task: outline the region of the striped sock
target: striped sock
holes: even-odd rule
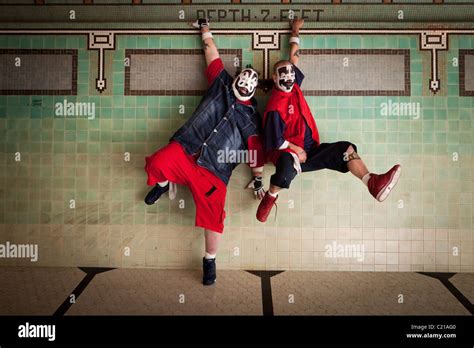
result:
[[[370,178],[371,174],[370,176],[370,173],[366,173],[368,174],[364,175],[362,179],[361,179],[366,186],[368,186],[368,182]]]

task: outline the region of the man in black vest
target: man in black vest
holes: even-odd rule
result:
[[[256,102],[253,97],[257,87],[258,75],[255,70],[248,68],[244,69],[234,78],[225,70],[209,28],[208,19],[200,19],[192,25],[201,30],[205,57],[207,65],[206,74],[209,86],[199,105],[190,118],[170,139],[170,143],[147,158],[145,169],[148,175],[147,185],[155,185],[145,198],[147,204],[154,204],[164,192],[168,192],[170,182],[187,186],[191,191],[196,207],[196,216],[195,225],[204,228],[206,249],[203,261],[203,285],[212,285],[216,279],[216,265],[215,260],[218,246],[224,226],[225,213],[224,209],[226,190],[232,171],[240,162],[248,162],[252,170],[253,179],[249,185],[254,189],[255,196],[259,199],[263,197],[262,177],[264,158],[260,137],[261,120],[256,108]],[[246,160],[242,160],[237,154],[248,153]]]

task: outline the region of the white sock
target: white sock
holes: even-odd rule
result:
[[[164,186],[168,185],[169,182],[167,181],[163,182],[158,182],[159,186],[162,187],[166,187]]]
[[[273,194],[274,193],[272,193],[269,191],[268,190],[269,195],[275,198],[278,196],[278,192]]]
[[[366,186],[368,186],[368,182],[370,178],[371,174],[370,176],[370,173],[366,173],[368,174],[364,175],[362,179],[361,179]]]
[[[205,256],[203,257],[207,260],[210,259],[214,259],[216,258],[216,254],[213,255],[206,252],[205,251]]]

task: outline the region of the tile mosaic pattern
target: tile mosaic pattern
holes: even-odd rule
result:
[[[194,3],[189,0],[184,3],[178,0],[145,0],[142,5],[131,5],[139,0],[130,0],[129,5],[96,4],[92,6],[77,6],[76,10],[83,22],[69,20],[65,13],[70,5],[66,0],[53,0],[53,2],[44,6],[25,6],[19,11],[13,6],[5,6],[5,11],[0,12],[0,19],[6,19],[2,27],[18,28],[20,23],[28,22],[33,28],[84,28],[95,29],[116,28],[120,22],[120,29],[129,28],[174,28],[185,29],[188,23],[177,19],[177,9],[183,8],[189,17],[194,18],[204,15],[222,21],[228,27],[248,28],[248,22],[252,21],[256,28],[287,28],[286,22],[288,10],[288,3],[276,1],[271,4],[265,2],[261,4],[242,3],[243,11],[232,12],[232,4],[226,0],[216,0],[210,8],[205,8],[209,3]],[[380,2],[376,4],[360,4],[324,1],[293,0],[292,7],[297,13],[302,15],[303,9],[310,20],[305,27],[318,28],[376,28],[385,27],[406,29],[409,22],[398,20],[397,13],[390,4]],[[410,0],[410,3],[397,4],[410,16],[418,28],[433,28],[432,23],[442,22],[444,28],[472,28],[470,15],[472,8],[469,3],[459,4],[445,4],[446,11],[440,11],[440,6],[417,3],[417,0]],[[318,6],[321,12],[313,12],[314,6]],[[270,10],[269,18],[261,10]],[[82,3],[82,0],[74,0],[74,3]]]
[[[0,94],[9,95],[75,95],[77,90],[77,50],[33,49],[29,50],[23,49],[0,49],[0,63],[1,69],[0,73],[2,77],[0,81]]]
[[[450,278],[450,282],[472,303],[474,303],[474,274],[469,273],[467,274],[462,273],[464,274],[457,274]]]
[[[337,49],[333,50],[301,49],[300,67],[306,77],[302,87],[305,95],[336,95],[352,96],[357,95],[387,95],[410,96],[410,63],[409,50],[366,50],[362,49],[352,50]]]
[[[473,74],[474,68],[474,52],[472,52],[472,54],[466,56],[465,59],[465,64],[464,68],[465,74],[465,89],[470,92],[474,91],[474,72]]]
[[[471,315],[438,280],[414,273],[361,273],[339,272],[286,272],[272,277],[272,289],[275,315]],[[403,303],[398,302],[402,299]]]
[[[82,280],[84,273],[76,268],[65,268],[61,267],[51,268],[13,267],[0,267],[0,281],[2,285],[0,288],[0,315],[43,315],[47,316],[52,315],[61,304],[69,295],[71,290]]]
[[[459,62],[460,66],[459,71],[460,95],[465,96],[474,96],[474,50],[459,50]]]
[[[383,172],[396,162],[401,163],[404,171],[395,191],[384,204],[376,203],[359,181],[347,174],[324,171],[303,174],[280,196],[277,221],[271,219],[263,226],[254,218],[257,204],[250,191],[242,189],[249,181],[249,169],[239,165],[231,180],[226,203],[227,219],[218,262],[221,269],[270,269],[360,271],[428,271],[473,272],[474,181],[473,138],[473,97],[460,95],[460,69],[451,62],[459,56],[459,50],[474,49],[473,38],[467,35],[450,37],[449,51],[440,53],[440,71],[444,74],[442,91],[434,97],[425,87],[430,75],[429,52],[419,52],[417,36],[395,35],[385,37],[365,35],[307,35],[302,41],[302,49],[397,49],[410,51],[411,96],[306,96],[324,141],[349,140],[357,144],[361,156],[373,172]],[[200,100],[199,96],[125,96],[124,60],[127,49],[201,49],[199,36],[133,35],[117,37],[117,49],[106,53],[106,75],[110,89],[102,95],[95,90],[97,54],[86,49],[86,36],[44,35],[0,35],[0,47],[6,49],[78,49],[77,96],[67,96],[67,101],[95,103],[96,119],[54,117],[54,104],[64,100],[65,96],[0,96],[0,242],[39,243],[40,259],[36,265],[16,259],[1,259],[0,264],[16,265],[187,268],[199,266],[203,250],[202,232],[194,226],[194,204],[187,188],[179,188],[177,200],[165,199],[150,208],[142,203],[147,191],[144,158],[166,143],[175,130],[190,116]],[[251,51],[251,35],[215,35],[218,48],[242,50],[242,63],[261,67],[262,52]],[[342,244],[363,244],[366,256],[363,262],[342,258],[325,258],[325,246],[335,241]],[[390,103],[419,103],[421,115],[381,115],[381,104]],[[271,51],[271,61],[286,57],[287,41],[283,36],[281,51]],[[261,112],[268,97],[259,91],[258,101]],[[275,169],[270,165],[265,168],[265,185]],[[124,247],[131,247],[131,256],[124,256]],[[75,199],[76,209],[70,209],[70,199]],[[21,161],[15,161],[16,152],[21,153]],[[123,160],[126,152],[130,154],[130,161]]]
[[[0,267],[0,279],[2,283],[0,302],[0,315],[100,315],[320,315],[469,315],[468,311],[440,281],[429,276],[414,273],[348,272],[307,272],[293,271],[279,272],[268,279],[272,284],[263,285],[260,277],[241,270],[219,270],[216,284],[208,288],[201,284],[201,269],[175,270],[139,269],[103,269],[91,279],[83,271],[75,268],[41,267]],[[472,300],[472,288],[473,274],[455,274],[451,280],[458,291]],[[69,301],[71,293],[76,293],[75,304]],[[403,295],[403,303],[399,303],[400,295]]]
[[[130,62],[130,66],[125,66],[125,95],[174,95],[178,96],[187,95],[201,95],[207,87],[207,79],[203,76],[206,66],[202,49],[183,50],[181,49],[156,49],[136,50],[126,50],[125,54]],[[237,68],[242,62],[242,50],[222,49],[219,53],[226,69],[232,77],[235,75]]]
[[[97,276],[85,290],[67,313],[67,315],[260,315],[262,311],[262,305],[260,283],[260,279],[242,271],[220,271],[216,283],[213,287],[205,287],[200,284],[202,277],[202,270],[160,270],[138,269],[133,270],[119,269],[107,272]]]

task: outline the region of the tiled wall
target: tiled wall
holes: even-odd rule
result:
[[[405,49],[409,51],[410,96],[308,96],[307,100],[316,119],[323,142],[347,140],[357,144],[361,156],[373,172],[384,172],[398,161],[403,167],[401,181],[385,203],[376,202],[361,183],[349,174],[326,171],[306,173],[296,178],[290,189],[280,195],[276,222],[271,217],[264,226],[255,219],[257,204],[250,191],[242,189],[249,179],[249,170],[243,164],[236,169],[229,185],[226,207],[227,217],[218,259],[220,268],[397,271],[474,271],[473,245],[474,131],[473,96],[460,96],[459,83],[458,49],[474,49],[474,37],[466,35],[449,36],[449,51],[439,53],[440,91],[436,96],[427,89],[431,66],[429,52],[420,52],[416,35],[375,36],[371,35],[305,35],[302,39],[302,49]],[[88,51],[86,36],[4,35],[0,37],[0,49],[73,49],[78,51],[77,78],[77,96],[0,95],[0,243],[38,243],[40,260],[35,263],[14,259],[0,259],[0,264],[103,266],[118,267],[198,267],[203,251],[202,231],[194,226],[194,205],[188,189],[180,187],[176,200],[162,199],[158,204],[148,207],[142,202],[147,190],[143,158],[167,143],[170,136],[190,115],[199,102],[200,96],[124,96],[124,59],[126,49],[197,49],[201,44],[198,35],[166,36],[162,35],[118,36],[115,50],[106,52],[105,68],[108,88],[101,94],[95,88],[98,60],[96,51]],[[252,51],[251,35],[215,35],[219,49],[242,49],[242,64],[262,67],[262,51]],[[55,116],[55,103],[64,101],[93,102],[96,107],[95,118]],[[364,247],[364,260],[326,257],[324,249],[335,241],[339,245],[359,245]],[[421,116],[381,116],[381,103],[419,102]],[[287,54],[287,36],[282,36],[282,50],[269,53],[271,63]],[[268,97],[259,92],[258,101],[262,111]],[[275,168],[269,164],[265,170],[265,184]],[[310,89],[313,83],[308,79],[303,83]],[[124,161],[124,153],[130,153],[130,161]],[[75,199],[75,209],[70,208],[70,199]],[[124,255],[124,248],[130,248],[130,255]],[[18,152],[22,160],[14,161]]]

